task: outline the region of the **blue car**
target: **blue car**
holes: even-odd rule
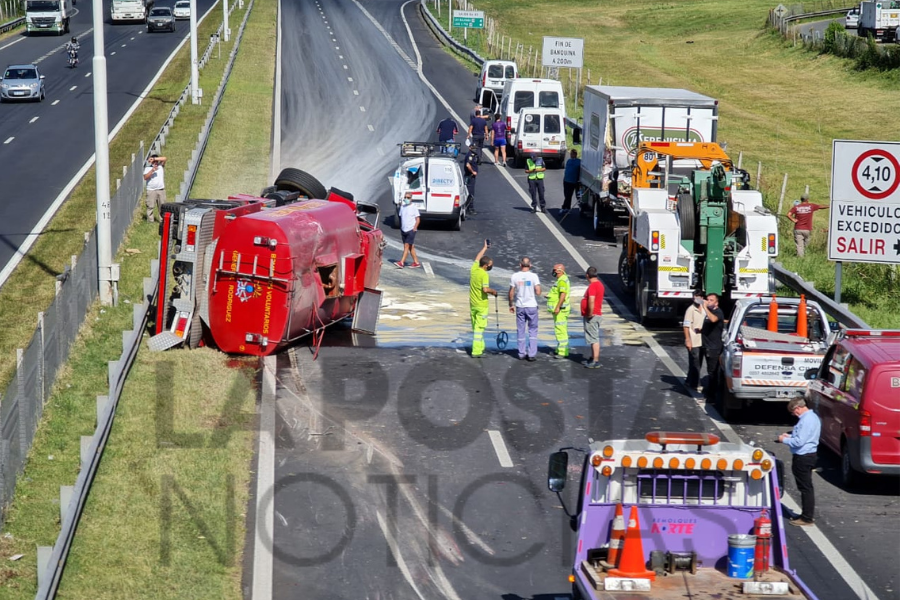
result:
[[[44,76],[39,73],[38,67],[34,64],[27,64],[23,65],[9,65],[0,79],[0,102],[8,100],[33,100],[42,101],[45,96]]]

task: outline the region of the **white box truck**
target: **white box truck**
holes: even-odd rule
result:
[[[710,97],[682,89],[606,86],[586,86],[584,96],[584,123],[582,129],[575,132],[574,143],[582,143],[582,157],[580,183],[580,208],[583,215],[593,218],[593,225],[598,236],[609,233],[617,226],[627,226],[631,193],[631,169],[635,150],[640,143],[655,141],[716,142],[718,101]]]
[[[860,15],[857,30],[858,36],[865,38],[871,35],[874,39],[884,42],[898,41],[898,28],[900,28],[900,4],[896,1],[865,1],[860,3]]]

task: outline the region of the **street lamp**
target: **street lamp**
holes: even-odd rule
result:
[[[93,0],[93,30],[94,52],[92,63],[93,80],[96,194],[98,269],[98,285],[101,304],[110,306],[113,302],[113,287],[114,283],[111,242],[111,205],[109,191],[109,169],[107,85],[107,73],[105,56],[104,37],[103,4],[101,0]]]

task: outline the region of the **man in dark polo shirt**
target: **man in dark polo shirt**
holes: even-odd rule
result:
[[[705,301],[702,305],[706,317],[701,329],[702,345],[704,349],[708,376],[707,386],[703,389],[708,402],[715,403],[719,392],[721,372],[720,359],[723,349],[722,337],[724,326],[724,314],[718,304],[718,294],[711,293],[706,296]]]

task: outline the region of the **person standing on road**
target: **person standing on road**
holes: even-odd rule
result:
[[[438,136],[438,140],[440,144],[447,144],[455,142],[455,136],[459,134],[458,126],[455,120],[452,116],[448,116],[438,124],[436,132]],[[441,153],[444,154],[448,153],[448,148],[442,146]]]
[[[808,408],[806,401],[803,397],[797,397],[788,402],[787,411],[799,419],[791,433],[782,433],[776,441],[788,446],[793,456],[791,468],[801,499],[802,512],[799,516],[791,518],[789,522],[793,525],[800,526],[809,526],[814,524],[815,501],[812,474],[817,462],[817,448],[821,431],[821,422],[817,414]]]
[[[561,211],[564,214],[571,210],[571,206],[572,198],[577,188],[580,179],[581,159],[578,158],[578,153],[576,149],[571,149],[570,153],[570,157],[566,162],[565,167],[563,184],[564,192],[564,199]]]
[[[493,122],[491,126],[491,143],[494,149],[494,161],[495,165],[506,166],[507,157],[506,150],[507,142],[506,138],[507,132],[507,127],[505,122],[501,119],[499,114],[496,114]],[[499,161],[499,157],[502,152],[502,162]]]
[[[164,174],[164,168],[167,158],[156,154],[151,154],[148,163],[143,172],[143,178],[146,183],[146,193],[147,221],[151,223],[155,222],[155,214],[166,201]]]
[[[531,362],[536,361],[538,330],[538,319],[539,315],[537,297],[541,295],[541,288],[538,276],[532,271],[530,258],[524,256],[520,262],[520,271],[512,275],[508,295],[510,312],[516,314],[518,356],[520,360],[525,359]]]
[[[481,156],[484,145],[485,139],[489,134],[489,127],[486,119],[478,112],[469,126],[468,135],[471,140],[471,148],[477,148],[478,163],[481,164]]]
[[[724,326],[724,314],[718,304],[718,294],[707,294],[705,302],[701,304],[704,312],[705,319],[701,328],[701,341],[705,356],[708,378],[704,391],[707,402],[715,403],[719,392],[721,370],[720,359],[723,349],[722,337]]]
[[[819,210],[828,209],[828,206],[810,203],[808,193],[805,193],[801,196],[800,203],[792,207],[787,214],[788,218],[794,223],[794,238],[798,257],[803,257],[805,253],[805,249],[809,242],[812,229],[813,213]]]
[[[417,206],[411,202],[412,197],[411,193],[407,192],[402,200],[401,206],[399,210],[401,234],[401,237],[404,247],[401,259],[395,263],[398,268],[404,268],[407,256],[411,255],[413,261],[410,268],[418,268],[421,266],[417,258],[414,246],[414,242],[417,230],[421,222],[420,213]]]
[[[568,318],[570,311],[569,297],[570,293],[570,283],[564,264],[556,264],[553,268],[554,283],[547,295],[548,310],[553,317],[554,325],[554,332],[557,343],[555,358],[565,358],[569,355],[568,330]]]
[[[600,330],[602,310],[602,305],[605,289],[599,279],[597,269],[592,266],[587,269],[586,274],[589,284],[581,302],[581,312],[584,322],[584,331],[585,341],[591,349],[591,358],[582,363],[587,368],[600,368],[599,358],[600,352]]]
[[[479,168],[478,151],[474,145],[470,147],[465,159],[465,184],[468,192],[467,207],[467,215],[473,215],[477,214],[475,207],[475,187]]]
[[[476,257],[470,269],[470,309],[473,332],[473,343],[471,355],[474,359],[482,357],[485,349],[484,332],[487,326],[487,319],[489,311],[488,295],[497,296],[497,291],[489,287],[489,277],[488,272],[492,269],[493,263],[492,259],[485,255],[488,248],[486,239],[484,245]]]
[[[526,163],[526,171],[528,178],[529,190],[532,202],[532,213],[540,212],[545,213],[545,205],[544,182],[545,168],[543,159],[539,157],[534,159],[528,157]]]
[[[693,296],[694,303],[686,310],[683,321],[683,327],[685,338],[685,346],[688,352],[689,366],[685,384],[691,390],[701,391],[700,384],[700,370],[703,360],[702,329],[705,318],[705,311],[702,307],[704,296],[702,291],[696,290]]]

